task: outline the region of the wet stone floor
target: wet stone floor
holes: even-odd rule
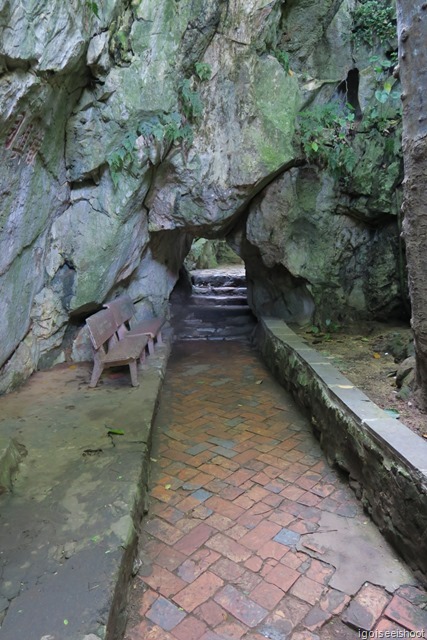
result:
[[[350,639],[362,637],[424,637],[427,633],[426,595],[403,563],[394,554],[359,505],[347,482],[328,466],[306,420],[286,393],[273,379],[255,351],[240,343],[186,343],[175,345],[168,369],[155,426],[150,510],[142,526],[139,572],[133,583],[126,640],[307,640]]]

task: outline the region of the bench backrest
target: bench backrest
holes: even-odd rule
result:
[[[104,307],[110,310],[112,314],[117,327],[118,327],[127,322],[133,317],[135,312],[133,303],[130,297],[126,295],[117,298],[108,302],[104,303]]]
[[[90,336],[95,349],[98,349],[114,335],[116,330],[116,324],[112,313],[109,309],[105,309],[94,314],[86,319],[86,323],[88,327]]]

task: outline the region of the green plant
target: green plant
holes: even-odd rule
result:
[[[314,324],[309,327],[305,332],[312,334],[315,338],[315,343],[319,343],[323,341],[328,341],[332,340],[333,336],[332,334],[339,332],[343,327],[330,319],[326,319],[323,324]]]
[[[389,70],[391,70],[395,67],[397,63],[397,59],[394,54],[394,51],[389,58],[382,59],[378,56],[373,56],[369,58],[369,61],[373,66],[374,71],[380,76]]]
[[[341,325],[335,322],[330,319],[326,319],[325,322],[325,326],[328,332],[331,333],[336,333],[342,329]]]
[[[382,44],[389,42],[396,38],[396,12],[393,3],[387,0],[361,0],[353,14],[354,24],[352,36],[357,45],[363,43],[373,47],[376,41]]]
[[[390,74],[396,64],[396,58],[392,53],[389,59],[381,59],[377,56],[371,57],[370,61],[376,74],[377,88],[374,94],[376,100],[375,104],[365,109],[363,116],[363,129],[375,129],[381,133],[387,135],[401,123],[401,111],[400,92],[395,88],[397,80]]]
[[[285,51],[280,49],[276,49],[271,51],[271,53],[278,61],[286,72],[289,73],[290,71],[290,59],[289,54]]]
[[[382,104],[392,100],[396,100],[400,99],[400,92],[392,90],[396,83],[396,80],[393,75],[387,75],[393,70],[396,65],[396,60],[394,56],[390,57],[390,59],[381,59],[377,56],[372,56],[370,61],[377,76],[378,88],[375,92],[375,98]]]
[[[128,132],[119,148],[110,154],[107,160],[110,170],[112,180],[115,188],[117,188],[121,172],[126,171],[131,172],[132,165],[136,159],[136,140],[141,137],[144,144],[149,145],[152,141],[165,142],[169,145],[179,142],[186,146],[193,142],[193,130],[191,124],[197,122],[203,110],[203,105],[199,93],[193,89],[194,78],[185,78],[178,83],[178,94],[181,112],[175,112],[154,116],[140,123],[135,130]],[[201,82],[211,76],[211,67],[206,63],[195,63],[195,69]]]
[[[301,141],[305,156],[309,162],[314,162],[326,168],[332,173],[340,177],[345,177],[354,169],[356,162],[356,155],[351,145],[349,134],[353,130],[355,117],[353,108],[349,105],[342,106],[336,102],[323,105],[316,105],[312,109],[301,112],[299,121]]]
[[[396,91],[393,92],[392,89],[395,82],[394,78],[390,76],[383,84],[382,88],[375,90],[375,97],[380,104],[384,104],[391,99],[395,100],[400,98],[400,93]]]
[[[129,171],[134,160],[135,143],[136,141],[136,135],[133,131],[125,135],[125,137],[120,148],[110,154],[108,158],[108,162],[110,169],[111,177],[115,188],[117,188],[119,180],[120,174],[124,169]]]
[[[163,137],[168,143],[181,142],[192,144],[193,139],[193,131],[190,125],[186,122],[184,122],[182,116],[177,112],[173,112],[172,114],[168,114],[161,117],[161,125],[163,128]]]
[[[168,145],[178,142],[188,143],[191,144],[193,139],[193,132],[191,127],[177,111],[169,114],[162,114],[158,116],[154,116],[147,120],[140,123],[135,130],[128,132],[125,136],[120,147],[109,155],[107,160],[110,168],[111,177],[115,188],[117,188],[120,176],[124,170],[132,174],[131,168],[136,158],[137,151],[136,142],[138,138],[142,138],[145,145],[148,145],[155,140],[159,142],[166,141]]]
[[[187,78],[180,81],[178,88],[179,97],[183,113],[189,121],[194,121],[199,118],[203,111],[203,105],[199,93],[192,89],[191,80]]]
[[[212,74],[212,70],[211,65],[207,63],[197,62],[196,62],[194,66],[195,68],[195,72],[198,77],[202,82],[207,81],[211,78]]]
[[[86,7],[99,19],[100,19],[99,10],[98,4],[95,2],[90,0],[86,0]]]
[[[143,136],[147,144],[153,139],[159,141],[163,139],[164,135],[164,127],[162,123],[162,116],[154,116],[148,120],[141,122],[138,126],[136,131],[138,135]]]

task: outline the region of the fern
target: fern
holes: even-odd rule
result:
[[[350,143],[348,135],[353,128],[354,114],[352,109],[348,104],[343,110],[337,102],[324,105],[319,105],[300,113],[300,134],[304,153],[308,161],[316,163],[328,169],[334,174],[340,177],[347,175],[354,169],[357,160],[356,155]]]
[[[197,120],[203,112],[203,104],[199,94],[197,91],[193,91],[191,87],[191,83],[190,79],[184,79],[179,84],[179,94],[182,110],[185,116],[191,121]]]
[[[124,138],[120,147],[109,155],[107,160],[110,170],[111,177],[115,188],[117,188],[119,183],[120,175],[123,171],[131,172],[131,167],[136,159],[136,142],[137,138],[142,136],[146,145],[148,145],[154,140],[161,142],[165,140],[169,145],[178,142],[186,144],[191,144],[193,140],[193,131],[191,125],[185,121],[182,115],[176,111],[170,114],[162,114],[158,116],[154,116],[148,120],[141,122],[138,126],[135,131],[128,132]]]
[[[353,13],[354,23],[353,38],[357,44],[363,43],[373,47],[376,41],[382,44],[392,41],[396,38],[396,11],[393,3],[387,0],[362,0]]]
[[[289,74],[292,75],[290,71],[290,59],[289,55],[286,51],[278,49],[276,49],[271,51],[271,53],[278,61],[281,65],[284,70]]]
[[[208,81],[211,77],[212,73],[212,69],[210,64],[206,63],[196,62],[194,66],[195,66],[195,70],[196,74],[200,80],[201,82]]]

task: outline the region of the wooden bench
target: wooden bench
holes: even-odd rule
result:
[[[117,336],[117,326],[111,310],[105,309],[87,318],[86,322],[94,349],[94,366],[89,387],[96,387],[104,368],[118,366],[129,365],[132,386],[138,386],[137,373],[137,360],[143,361],[145,354],[145,348],[148,342],[148,335],[125,336],[120,341]]]
[[[135,310],[133,302],[129,296],[125,295],[117,298],[111,301],[104,303],[104,306],[112,312],[117,328],[117,332],[120,338],[128,336],[139,336],[144,335],[148,337],[148,348],[149,354],[154,354],[154,342],[155,338],[158,345],[163,345],[161,330],[165,322],[165,318],[161,317],[154,318],[134,324],[132,321],[135,317]]]

